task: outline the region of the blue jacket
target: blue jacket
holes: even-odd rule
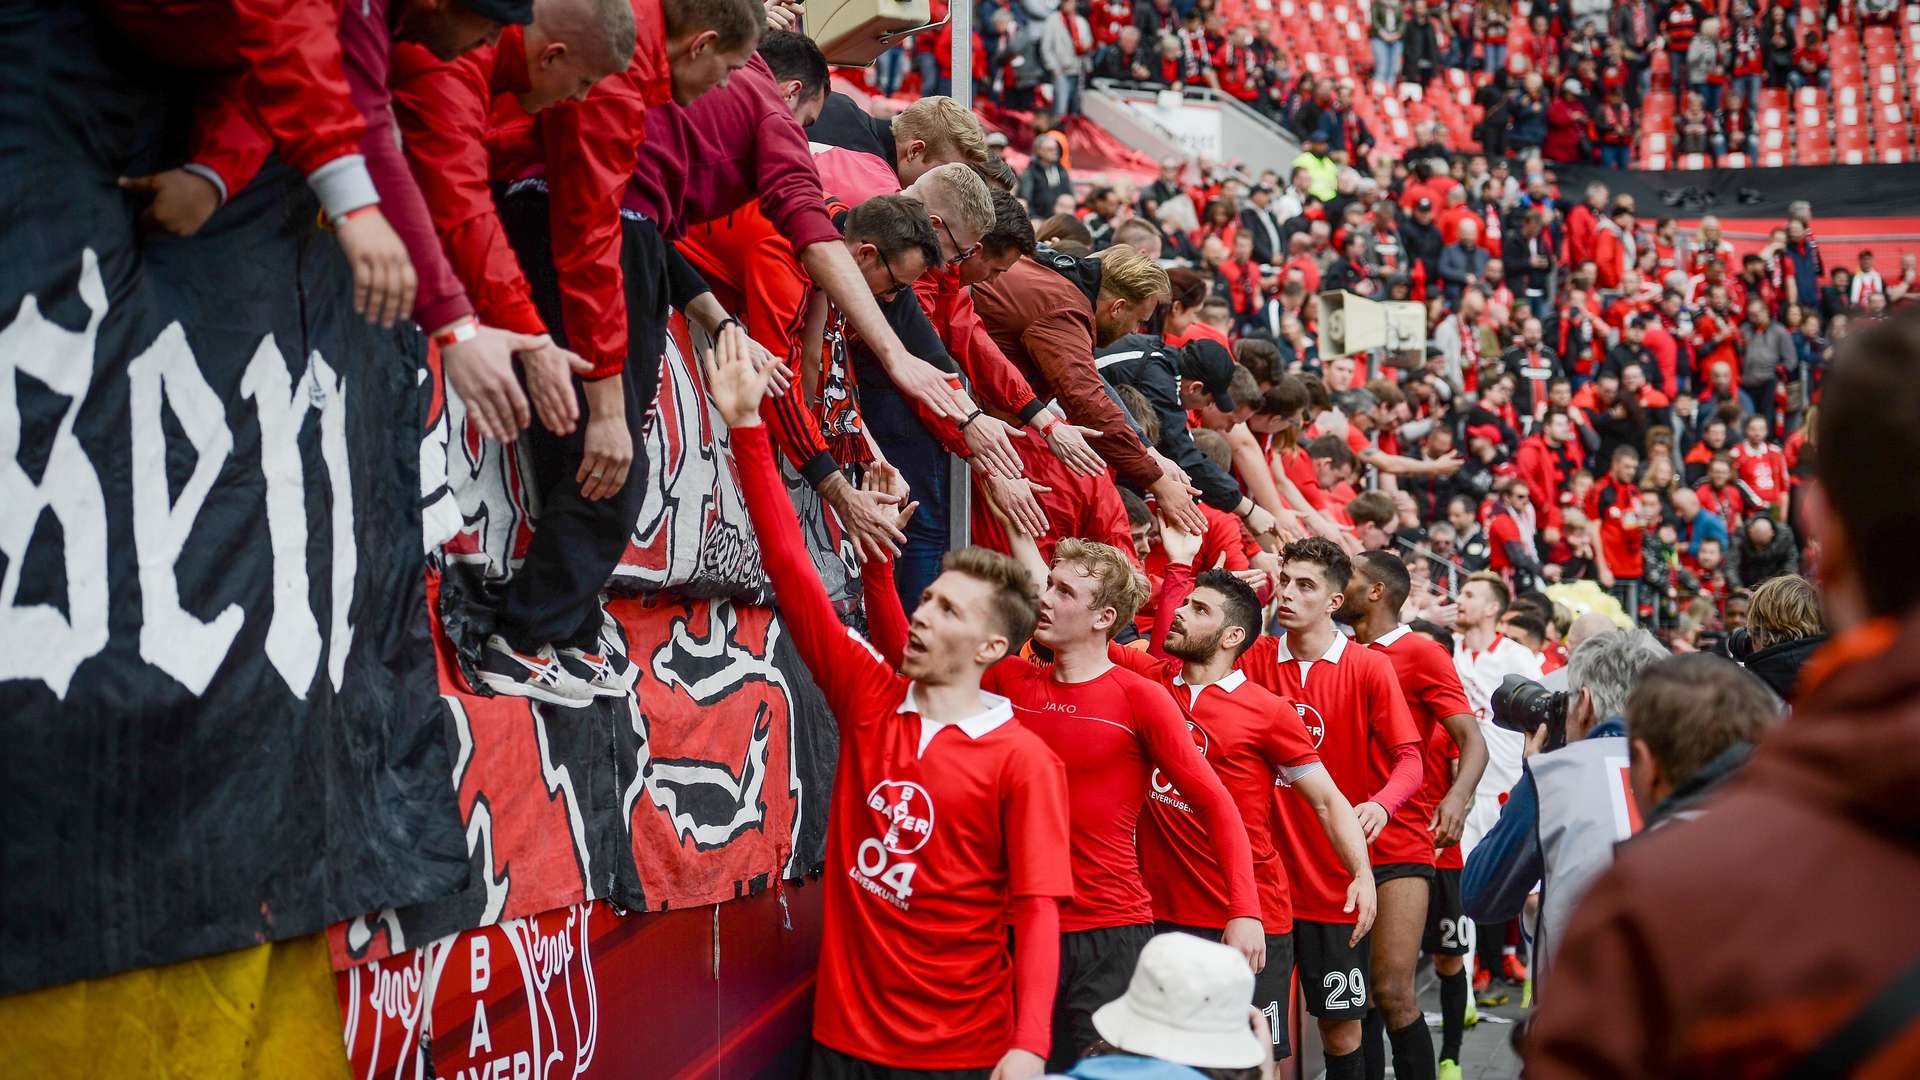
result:
[[[1538,798],[1531,772],[1523,767],[1523,773],[1510,795],[1495,826],[1480,840],[1466,861],[1461,879],[1465,913],[1478,922],[1501,923],[1522,914],[1527,897],[1539,886],[1545,868],[1539,839]],[[1623,721],[1612,718],[1589,731],[1587,738],[1627,735]]]
[[[1702,541],[1709,539],[1717,539],[1720,543],[1724,555],[1730,548],[1730,536],[1726,523],[1718,514],[1701,509],[1687,528],[1687,540],[1690,554],[1697,558]]]
[[[1205,1074],[1187,1066],[1160,1060],[1127,1055],[1105,1055],[1081,1060],[1064,1075],[1079,1080],[1205,1080]]]

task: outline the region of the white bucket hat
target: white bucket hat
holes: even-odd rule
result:
[[[1104,1040],[1121,1051],[1201,1068],[1252,1068],[1262,1063],[1267,1052],[1251,1030],[1249,1012],[1255,979],[1246,959],[1233,948],[1184,933],[1167,933],[1156,936],[1143,948],[1125,995],[1099,1008],[1091,1017],[1095,1029]]]

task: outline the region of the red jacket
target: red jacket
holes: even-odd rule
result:
[[[543,334],[549,329],[535,307],[526,280],[497,213],[490,184],[514,179],[539,157],[532,135],[533,122],[514,97],[529,88],[523,34],[517,26],[504,33],[496,48],[482,48],[446,64],[419,45],[405,44],[395,47],[391,77],[394,110],[404,136],[404,148],[449,261],[484,323],[524,333]]]
[[[651,136],[647,116],[672,103],[670,70],[665,52],[664,20],[658,0],[633,0],[638,44],[628,69],[597,84],[584,101],[562,101],[536,118],[533,140],[539,155],[536,163],[546,164],[554,268],[561,284],[560,307],[569,346],[594,366],[585,378],[598,379],[618,374],[626,364],[628,323],[620,259],[622,239],[619,211],[638,148]]]
[[[340,37],[341,0],[106,0],[100,6],[131,42],[170,66],[200,70],[231,70],[232,76],[212,87],[202,115],[210,124],[197,122],[191,161],[203,166],[195,171],[222,186],[223,201],[245,187],[266,153],[244,150],[236,156],[220,149],[251,143],[245,132],[258,129],[293,167],[309,177],[327,163],[358,154],[367,125],[350,92],[342,60]],[[240,129],[222,129],[221,123],[240,118]],[[245,103],[243,108],[222,107],[221,102]]]

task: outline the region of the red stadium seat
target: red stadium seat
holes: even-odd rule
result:
[[[1784,88],[1767,87],[1762,89],[1759,95],[1757,104],[1763,109],[1776,109],[1783,112],[1789,107],[1790,97],[1789,92]]]
[[[1873,25],[1865,28],[1862,35],[1863,44],[1870,50],[1877,46],[1892,46],[1897,39],[1894,29],[1890,26],[1884,25]]]
[[[1788,164],[1786,153],[1779,151],[1763,151],[1759,163],[1766,167],[1782,167]]]
[[[1803,130],[1797,135],[1795,147],[1795,160],[1798,165],[1822,165],[1831,163],[1830,145],[1824,130]]]
[[[1737,169],[1749,167],[1749,163],[1745,154],[1737,150],[1726,154],[1721,163],[1722,167]]]
[[[1835,158],[1841,164],[1857,165],[1866,163],[1869,159],[1869,140],[1864,128],[1842,128],[1837,134],[1835,150]]]
[[[1832,102],[1837,111],[1840,107],[1856,107],[1862,104],[1866,98],[1866,90],[1862,85],[1849,83],[1834,86],[1832,94]]]
[[[1710,163],[1706,154],[1694,153],[1680,156],[1678,163],[1678,168],[1689,171],[1697,171],[1707,169]]]

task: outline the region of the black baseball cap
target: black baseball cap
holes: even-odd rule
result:
[[[1230,390],[1233,373],[1234,360],[1225,347],[1210,338],[1196,338],[1187,342],[1179,352],[1180,377],[1200,381],[1214,400],[1216,407],[1226,413],[1238,408]]]
[[[533,22],[533,0],[461,0],[460,6],[474,14],[500,23],[512,25],[527,25]]]

